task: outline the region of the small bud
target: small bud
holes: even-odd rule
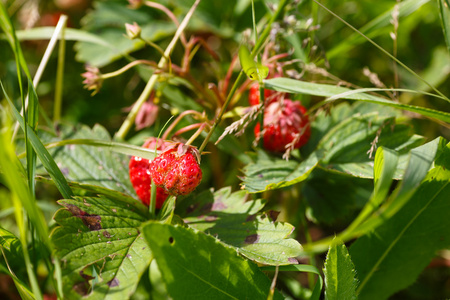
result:
[[[92,94],[93,95],[95,95],[100,89],[102,85],[103,81],[103,79],[99,70],[97,67],[91,66],[87,65],[89,66],[86,66],[86,72],[80,75],[84,78],[83,84],[85,84],[85,88],[89,90],[94,90]]]
[[[140,38],[141,31],[141,27],[135,22],[132,24],[130,24],[126,23],[125,26],[127,35],[131,40]]]

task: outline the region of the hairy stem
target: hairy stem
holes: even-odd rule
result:
[[[226,100],[216,118],[214,123],[212,127],[199,149],[199,152],[202,153],[213,133],[216,128],[221,121],[224,114],[235,92],[243,79],[245,75],[243,71],[241,71],[238,76],[235,82],[228,95]],[[287,0],[281,0],[279,4],[277,9],[270,19],[266,27],[261,34],[253,49],[251,53],[251,57],[255,57],[256,54],[260,49],[269,35],[271,30],[271,26],[274,21],[279,17],[284,8],[287,4]]]
[[[145,87],[143,91],[128,115],[126,119],[115,136],[115,138],[123,140],[131,128],[142,105],[146,102],[156,83],[158,79],[160,74],[154,74],[150,78]],[[166,65],[167,61],[166,57],[170,56],[177,42],[188,23],[200,1],[201,0],[197,0],[188,12],[178,28],[173,38],[168,46],[165,51],[158,64],[158,68],[162,69]]]

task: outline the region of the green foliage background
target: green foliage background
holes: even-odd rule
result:
[[[175,67],[188,63],[188,72],[164,71],[154,88],[159,111],[154,125],[116,137],[127,114],[156,69],[142,64],[105,81],[95,96],[83,88],[82,77],[86,64],[100,68],[104,75],[140,58],[158,63],[162,52],[140,40],[127,39],[124,24],[136,22],[142,27],[142,37],[165,49],[178,28],[162,11],[145,6],[132,10],[126,1],[85,1],[83,9],[42,2],[36,8],[42,18],[33,28],[26,28],[21,16],[29,2],[16,6],[12,0],[1,5],[0,78],[2,83],[0,145],[0,279],[13,283],[15,288],[0,290],[8,298],[41,299],[44,293],[67,299],[149,299],[195,299],[282,299],[441,299],[450,297],[449,278],[450,140],[450,16],[448,0],[362,1],[254,1],[254,15],[259,35],[271,25],[269,57],[285,52],[283,76],[262,81],[265,88],[283,92],[309,109],[312,131],[310,142],[287,159],[254,146],[253,122],[241,136],[228,135],[216,145],[220,135],[246,112],[249,80],[243,81],[239,64],[231,64],[243,42],[253,47],[253,36],[246,36],[245,30],[253,28],[251,0],[201,1],[184,33],[201,38],[207,44],[194,49],[188,61],[184,61],[185,50],[179,41],[170,58]],[[194,109],[213,121],[235,82],[237,89],[202,156],[203,182],[191,196],[168,200],[155,217],[139,202],[128,178],[128,162],[131,154],[151,158],[155,153],[139,147],[148,136],[157,136],[171,116]],[[62,12],[69,15],[69,27],[65,29],[65,60],[55,49],[36,89],[31,82],[55,28],[44,26],[44,16]],[[58,71],[64,65],[62,120],[53,120]],[[160,1],[180,22],[195,1]],[[22,118],[18,112],[28,98],[29,112]],[[175,129],[198,122],[188,116]],[[207,134],[203,132],[193,144],[200,148]],[[276,8],[283,7],[274,23],[269,20]],[[16,119],[20,124],[18,135],[12,138]],[[188,140],[191,132],[179,136]]]

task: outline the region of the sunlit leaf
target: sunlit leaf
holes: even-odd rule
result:
[[[142,274],[148,266],[152,255],[141,234],[138,227],[148,219],[147,208],[136,200],[119,195],[119,197],[75,197],[71,200],[65,199],[58,201],[63,207],[56,213],[54,218],[58,225],[52,233],[51,237],[56,249],[56,253],[61,260],[62,268],[62,275],[65,292],[65,296],[69,299],[96,299],[108,297],[124,299],[128,298],[135,289]]]
[[[294,160],[287,161],[280,158],[274,158],[262,151],[258,151],[257,160],[245,166],[243,170],[244,174],[243,183],[242,183],[246,190],[253,193],[261,191],[286,187],[305,180],[312,171],[317,165],[319,161],[318,153],[316,152],[312,154],[305,160],[300,163]]]
[[[64,140],[69,137],[73,139],[92,139],[105,142],[107,144],[103,147],[96,147],[85,145],[67,145],[52,149],[54,154],[54,158],[68,179],[74,181],[81,183],[102,186],[112,190],[115,190],[137,197],[129,179],[128,170],[129,157],[122,154],[110,151],[111,148],[123,149],[119,145],[111,144],[111,138],[108,132],[101,126],[97,125],[91,129],[86,126],[70,127],[61,127],[60,135],[54,139],[60,140]]]
[[[435,167],[429,171],[427,176],[409,201],[392,217],[374,231],[358,239],[349,249],[353,261],[360,281],[358,289],[359,299],[385,299],[394,293],[406,287],[415,281],[420,272],[425,268],[438,250],[450,247],[450,217],[450,207],[448,199],[450,192],[450,146],[448,143],[445,148],[440,150],[436,156]]]
[[[55,184],[62,195],[66,198],[70,198],[73,193],[68,185],[66,180],[60,169],[55,162],[53,158],[48,151],[44,146],[39,138],[29,125],[24,123],[23,119],[6,93],[0,81],[0,83],[4,94],[10,106],[15,118],[19,123],[23,130],[27,126],[28,137],[31,144],[41,162],[47,171],[54,181]]]
[[[345,244],[335,242],[330,246],[324,266],[325,286],[325,299],[329,300],[336,299],[357,299],[356,291],[357,283],[356,274],[353,263],[346,247]]]
[[[264,80],[265,86],[276,90],[291,93],[297,93],[327,97],[333,97],[339,95],[338,98],[343,99],[363,101],[392,107],[418,113],[425,116],[449,123],[450,123],[450,114],[442,111],[395,102],[376,96],[364,93],[364,90],[358,92],[354,92],[350,89],[333,85],[313,83],[287,78],[278,77],[280,78],[275,78]]]
[[[98,36],[82,30],[73,28],[64,28],[64,39],[67,40],[79,41],[91,43],[100,45],[106,47],[113,47],[113,46]],[[50,39],[53,35],[56,27],[37,27],[24,30],[20,30],[16,31],[17,37],[20,40],[41,40]]]
[[[208,235],[190,228],[150,222],[143,227],[144,235],[153,253],[166,285],[169,295],[174,299],[267,299],[271,283],[268,277],[253,263],[244,259],[237,254],[235,249],[220,242]],[[281,295],[276,291],[274,299],[282,299]]]
[[[209,191],[202,192],[198,195],[185,199],[178,204],[176,211],[190,227],[203,231],[217,238],[224,243],[233,247],[240,253],[250,259],[263,264],[283,265],[297,263],[296,257],[301,253],[301,246],[296,240],[288,238],[294,229],[292,225],[282,222],[275,222],[271,212],[266,214],[260,212],[265,203],[261,200],[246,201],[248,195],[244,190],[232,193],[230,188],[224,188],[213,193]]]

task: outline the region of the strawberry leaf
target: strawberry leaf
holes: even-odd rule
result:
[[[308,206],[307,211],[307,217],[316,223],[338,226],[348,224],[351,220],[364,205],[369,198],[373,189],[373,184],[372,180],[355,177],[332,170],[325,169],[321,167],[317,167],[312,173],[302,186],[302,193]]]
[[[435,157],[431,149],[422,148],[423,152],[417,151],[410,163],[410,171],[415,170],[408,175],[411,183],[421,181],[420,185],[403,184],[405,189],[393,199],[392,204],[405,202],[403,198],[408,198],[406,204],[391,217],[380,215],[376,218],[384,218],[386,221],[374,230],[356,240],[349,249],[360,281],[358,288],[359,299],[384,299],[413,283],[419,274],[430,262],[438,250],[450,248],[450,220],[449,216],[450,212],[449,200],[450,188],[450,143],[443,147],[439,146]],[[422,181],[421,175],[433,161],[436,156],[434,166]],[[412,198],[409,192],[413,193]]]
[[[224,188],[215,192],[207,191],[195,196],[184,199],[177,207],[176,212],[183,217],[185,223],[194,228],[205,232],[215,237],[221,241],[233,247],[240,253],[250,259],[260,263],[271,265],[284,265],[297,263],[296,256],[300,255],[301,245],[295,240],[287,237],[295,230],[291,224],[274,221],[276,212],[260,213],[264,205],[263,200],[246,201],[247,194],[244,190],[232,193],[230,188]]]
[[[68,145],[52,149],[54,159],[68,180],[75,181],[79,183],[101,186],[109,189],[118,191],[134,197],[137,197],[129,179],[128,170],[129,157],[125,155],[111,151],[105,147],[95,147],[84,145]],[[69,138],[74,139],[94,139],[98,140],[111,141],[110,135],[102,126],[96,125],[91,129],[86,126],[80,126],[75,128],[63,127],[58,138],[62,140]]]
[[[142,274],[148,266],[152,255],[138,228],[144,222],[148,219],[148,213],[145,206],[133,199],[120,194],[115,198],[112,190],[109,197],[76,197],[72,199],[63,199],[58,202],[64,207],[56,212],[54,218],[58,225],[52,233],[51,238],[55,246],[57,256],[61,259],[63,283],[66,299],[95,299],[113,297],[117,299],[127,299],[135,289]]]
[[[342,242],[338,243],[334,243],[330,246],[325,263],[324,271],[325,279],[325,299],[329,300],[336,299],[357,299],[356,291],[357,285],[356,272],[350,256],[346,247]]]
[[[305,160],[299,163],[299,162],[292,160],[288,161],[278,158],[273,158],[263,151],[261,149],[257,154],[257,158],[255,162],[250,163],[244,167],[243,171],[245,175],[242,184],[246,190],[252,193],[261,192],[267,190],[276,189],[292,185],[305,180],[317,165],[319,161],[318,152],[313,153]]]
[[[149,222],[143,228],[144,235],[151,249],[166,284],[167,290],[173,299],[268,299],[271,282],[267,276],[253,263],[238,256],[233,248],[223,244],[212,237],[196,230],[172,225]],[[273,299],[282,299],[281,294],[276,291]]]

